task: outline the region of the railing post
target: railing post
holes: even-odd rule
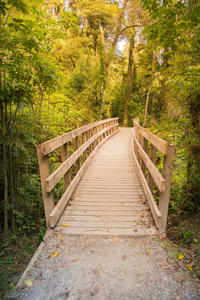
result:
[[[150,157],[151,161],[155,164],[153,165],[156,165],[157,153],[157,148],[153,145],[151,143],[150,153]],[[148,173],[148,177],[147,180],[149,187],[151,191],[152,193],[153,191],[153,189],[154,181],[150,173]]]
[[[82,134],[82,146],[86,141],[86,132],[85,132],[83,133]],[[87,158],[87,148],[83,153],[83,161],[85,162]]]
[[[54,208],[54,204],[53,193],[51,192],[46,192],[45,184],[45,180],[50,176],[49,163],[48,159],[48,155],[43,156],[41,153],[41,145],[40,145],[38,146],[37,147],[37,153],[39,165],[40,175],[42,190],[44,207],[45,211],[45,215],[47,228],[51,227],[50,226],[50,221],[49,217],[51,213]]]
[[[97,143],[96,139],[93,143],[95,149],[96,145],[97,147]],[[93,137],[96,133],[95,131],[96,127],[95,126],[93,129]]]
[[[79,149],[79,137],[78,136],[74,138],[74,152]],[[78,172],[80,170],[81,166],[81,164],[80,157],[79,157],[76,162],[76,172]]]
[[[137,159],[139,164],[140,164],[140,156],[137,149],[136,143],[134,141],[134,148]],[[138,125],[134,126],[134,130],[136,139],[138,140],[139,135],[137,126]],[[135,123],[139,125],[140,120],[141,119],[137,118],[133,121],[135,121]]]
[[[143,138],[143,149],[146,153],[147,152],[148,142],[146,138]],[[141,168],[144,175],[145,175],[145,164],[142,159],[142,163]]]
[[[100,143],[102,139],[101,136],[98,138],[98,145]],[[102,127],[102,125],[99,125],[99,131],[101,131]]]
[[[160,193],[159,205],[160,213],[161,211],[162,221],[161,226],[163,231],[165,231],[167,222],[168,210],[170,194],[171,183],[173,168],[173,163],[175,151],[175,146],[171,144],[170,143],[169,154],[164,156],[163,170],[162,174],[165,179],[166,183],[166,187],[164,192]]]
[[[91,131],[90,128],[87,132],[87,142],[91,137]],[[88,155],[87,155],[88,157],[91,153],[92,151],[92,146],[90,145],[88,148]]]
[[[68,147],[68,143],[67,143],[61,146],[61,156],[62,162],[63,162],[68,159],[69,155]],[[67,190],[67,188],[71,182],[71,174],[69,169],[64,176],[65,187]]]

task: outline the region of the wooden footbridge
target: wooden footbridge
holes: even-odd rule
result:
[[[118,118],[114,118],[96,122],[77,129],[39,145],[37,149],[47,228],[48,227],[63,226],[68,234],[118,235],[139,236],[156,234],[157,230],[165,232],[167,219],[175,147],[139,126],[139,119],[134,119],[134,128],[119,128]],[[54,202],[54,188],[64,177],[65,191],[56,205]],[[54,172],[50,173],[51,167],[50,163],[52,154],[60,160],[60,165]],[[163,165],[162,175],[156,167],[158,159]]]

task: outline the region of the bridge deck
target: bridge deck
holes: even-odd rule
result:
[[[78,185],[76,189],[58,222],[57,227],[62,226],[63,223],[69,225],[64,228],[65,232],[70,234],[103,235],[118,235],[139,236],[155,234],[157,231],[154,224],[138,175],[133,163],[131,152],[131,140],[132,128],[120,128],[120,132],[113,137],[105,144],[102,147],[95,156]]]

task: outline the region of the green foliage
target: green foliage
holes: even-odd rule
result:
[[[193,240],[193,238],[195,234],[192,230],[188,229],[184,229],[182,233],[184,242],[186,244],[191,244],[191,243]]]

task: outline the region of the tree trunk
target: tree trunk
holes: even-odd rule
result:
[[[3,165],[3,171],[4,189],[4,236],[8,236],[8,186],[7,173],[6,154],[6,148],[4,140],[5,134],[5,130],[4,111],[4,105],[2,100],[0,100],[1,119],[1,132],[3,141],[2,143],[2,147]],[[0,72],[0,94],[2,91],[2,82],[1,69]]]
[[[11,209],[11,215],[12,231],[14,235],[15,233],[15,220],[13,211],[14,209],[14,192],[13,175],[13,161],[11,145],[9,143],[8,150],[8,154],[9,170],[10,188],[10,202],[12,206]],[[11,105],[10,108],[10,121],[8,123],[8,135],[11,136],[11,118],[12,120],[11,111]]]
[[[125,13],[126,8],[128,1],[129,0],[124,0],[123,5],[121,9],[119,17],[117,22],[117,26],[114,38],[110,49],[108,54],[107,59],[106,68],[108,69],[110,65],[113,55],[117,42],[121,32],[122,23]]]
[[[161,98],[162,108],[162,112],[165,112],[167,103],[166,102],[166,80],[165,73],[167,69],[168,55],[166,52],[167,52],[167,47],[164,48],[163,59],[162,70],[163,76],[161,92]]]
[[[155,72],[155,50],[153,50],[152,59],[152,78],[149,88],[146,101],[145,114],[143,126],[147,125],[146,124],[147,115],[148,111],[148,106],[150,93],[153,85]]]
[[[133,75],[133,62],[134,64],[133,58],[134,40],[134,39],[133,35],[130,39],[129,55],[128,70],[127,74],[126,87],[124,99],[124,127],[126,127],[128,126],[129,116],[129,110],[131,98],[132,89]]]

